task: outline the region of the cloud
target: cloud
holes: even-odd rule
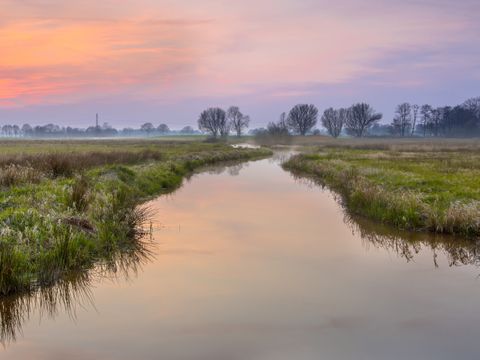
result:
[[[147,87],[151,85],[157,88],[164,86],[195,70],[196,64],[196,49],[191,46],[197,36],[193,33],[204,26],[208,26],[208,21],[195,21],[172,19],[161,20],[157,19],[85,20],[58,18],[35,18],[31,19],[8,19],[0,29],[0,46],[2,53],[0,60],[0,72],[2,79],[0,90],[0,99],[14,99],[18,105],[27,105],[44,101],[66,101],[94,97],[100,94],[124,91],[131,86]]]
[[[420,91],[438,92],[453,81],[468,90],[472,90],[471,80],[480,78],[479,39],[480,26],[476,18],[480,8],[480,2],[471,0],[408,0],[400,2],[395,0],[340,0],[334,3],[326,0],[246,0],[241,2],[206,0],[200,4],[195,0],[143,0],[66,2],[57,0],[0,0],[1,11],[0,20],[0,108],[20,108],[35,105],[55,105],[97,103],[104,101],[112,104],[130,102],[168,104],[172,112],[188,103],[229,103],[237,100],[258,107],[261,98],[269,109],[258,113],[274,112],[279,103],[322,97],[351,99],[355,96],[375,99],[394,88],[396,93],[414,94]]]

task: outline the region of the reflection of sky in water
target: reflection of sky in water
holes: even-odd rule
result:
[[[155,210],[156,260],[146,265],[137,278],[130,281],[102,282],[92,288],[96,311],[90,306],[77,310],[75,322],[66,314],[39,322],[35,314],[24,326],[24,335],[0,354],[6,359],[219,359],[472,359],[477,352],[477,331],[480,315],[477,310],[480,297],[480,285],[477,279],[478,269],[473,266],[449,267],[447,253],[438,246],[438,268],[434,266],[431,238],[410,239],[422,249],[408,262],[394,250],[403,243],[367,241],[372,232],[370,223],[358,228],[345,225],[343,212],[330,193],[295,180],[273,162],[264,160],[212,174],[206,173],[195,176],[173,196],[163,197],[150,203]]]

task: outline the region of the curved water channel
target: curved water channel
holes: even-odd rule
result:
[[[388,228],[346,215],[332,193],[306,181],[297,180],[279,166],[283,154],[278,152],[274,158],[226,167],[216,167],[194,176],[172,195],[160,197],[148,204],[153,211],[153,257],[131,256],[119,263],[116,279],[85,275],[31,297],[12,298],[0,302],[1,332],[4,348],[0,350],[1,360],[44,359],[239,359],[477,359],[479,354],[480,310],[479,252],[476,244],[456,239],[393,232]]]

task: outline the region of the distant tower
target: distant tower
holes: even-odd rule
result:
[[[98,113],[96,113],[96,127],[98,130],[99,126]]]

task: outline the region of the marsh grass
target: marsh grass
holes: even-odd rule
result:
[[[72,185],[71,191],[68,200],[69,204],[68,205],[74,208],[79,212],[85,211],[89,203],[90,186],[89,182],[88,177],[82,174],[75,179]]]
[[[340,194],[344,205],[350,212],[393,225],[399,229],[422,230],[440,233],[457,234],[469,237],[480,235],[480,152],[470,148],[458,151],[456,145],[452,148],[444,144],[443,151],[416,151],[410,147],[399,150],[385,150],[358,148],[322,148],[312,153],[295,156],[285,163],[284,167],[299,176],[309,176],[328,186]],[[416,148],[422,148],[420,143]]]
[[[9,187],[15,185],[26,183],[36,183],[40,182],[43,177],[39,172],[32,167],[27,165],[10,164],[0,169],[0,186],[5,187]]]
[[[159,146],[155,149],[139,148],[97,152],[85,151],[60,153],[50,152],[39,154],[10,154],[9,163],[4,167],[12,167],[13,178],[0,194],[0,296],[16,293],[26,293],[56,284],[74,273],[87,271],[100,265],[111,270],[120,271],[118,258],[131,259],[131,254],[138,254],[145,234],[144,225],[148,218],[148,210],[138,205],[151,197],[169,192],[180,186],[183,178],[202,166],[233,160],[242,161],[270,155],[270,151],[262,149],[235,149],[223,144],[178,143]],[[18,175],[26,166],[28,176]],[[40,172],[42,181],[30,181],[30,176],[36,180]]]
[[[2,174],[0,180],[3,186],[13,185],[22,181],[21,180],[35,179],[34,173],[38,173],[55,178],[60,176],[69,177],[76,173],[90,168],[114,164],[132,164],[149,161],[158,161],[162,159],[162,152],[157,150],[144,149],[139,151],[99,151],[77,152],[52,152],[33,154],[28,154],[20,153],[0,156],[0,167]],[[11,181],[2,181],[5,172],[5,178]],[[27,171],[26,175],[21,175]]]

